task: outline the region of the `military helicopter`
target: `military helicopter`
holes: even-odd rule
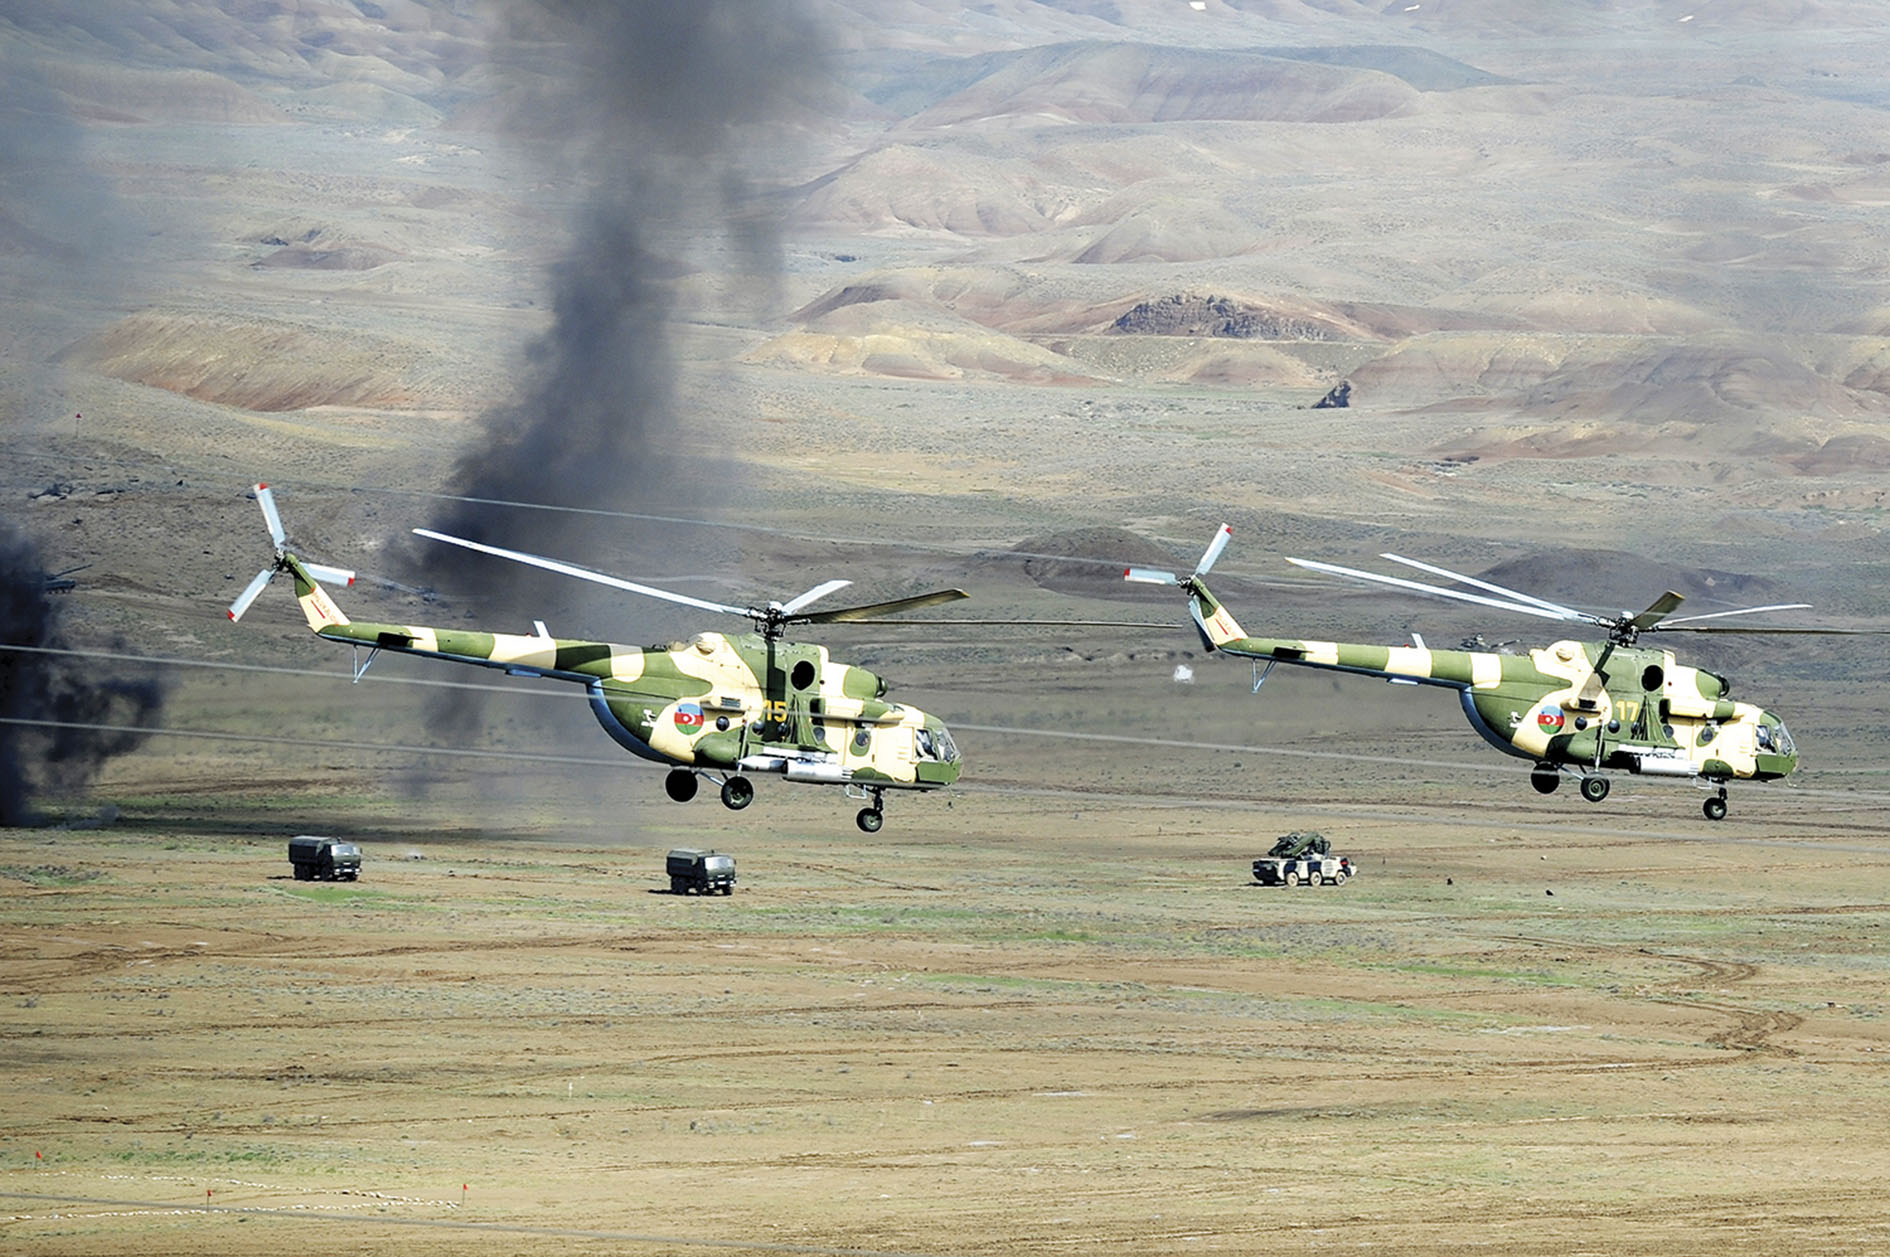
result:
[[[664,783],[669,798],[684,803],[696,796],[701,775],[719,780],[722,803],[734,811],[748,807],[756,791],[746,774],[772,773],[793,781],[835,785],[868,804],[855,816],[859,829],[872,834],[884,824],[883,795],[887,789],[931,790],[949,786],[959,777],[963,761],[944,722],[916,708],[885,701],[886,681],[866,669],[833,660],[825,647],[786,642],[782,633],[790,625],[861,621],[966,598],[962,590],[946,589],[885,602],[818,611],[805,608],[851,582],[832,579],[787,601],[746,608],[677,594],[558,561],[417,528],[419,536],[595,583],[704,610],[747,617],[755,624],[753,633],[700,632],[686,642],[643,648],[551,637],[539,620],[530,636],[349,621],[322,584],[352,585],[354,573],[308,562],[291,553],[271,489],[260,483],[253,488],[275,546],[275,556],[228,608],[229,619],[238,621],[277,574],[288,571],[309,627],[320,637],[354,647],[357,682],[382,650],[431,657],[583,685],[596,719],[610,737],[633,755],[673,766]]]
[[[1717,788],[1701,808],[1707,820],[1722,821],[1728,812],[1727,781],[1782,779],[1798,767],[1797,749],[1783,721],[1756,705],[1732,700],[1727,678],[1679,663],[1672,651],[1638,645],[1641,636],[1655,632],[1843,634],[1854,630],[1706,625],[1701,622],[1761,612],[1804,609],[1808,604],[1779,604],[1674,618],[1683,596],[1669,590],[1642,612],[1608,616],[1582,611],[1391,553],[1380,557],[1482,592],[1477,593],[1291,557],[1287,561],[1307,570],[1604,630],[1605,642],[1562,640],[1521,655],[1427,648],[1418,637],[1412,646],[1383,646],[1249,636],[1209,589],[1204,579],[1231,539],[1231,528],[1223,525],[1190,575],[1130,567],[1126,580],[1177,585],[1188,595],[1192,619],[1207,649],[1251,659],[1256,692],[1278,662],[1379,677],[1395,682],[1455,688],[1471,726],[1496,749],[1534,762],[1530,783],[1540,794],[1554,793],[1565,774],[1578,776],[1582,798],[1597,804],[1610,793],[1609,769],[1642,776],[1692,780]]]

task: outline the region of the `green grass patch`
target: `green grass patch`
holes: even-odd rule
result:
[[[92,882],[106,876],[102,871],[55,864],[44,864],[31,866],[8,865],[0,867],[0,877],[21,881],[38,888],[52,888],[76,886]]]
[[[351,883],[335,883],[309,886],[277,887],[284,894],[310,902],[372,908],[383,910],[402,910],[420,907],[414,901],[390,896],[385,892]]]

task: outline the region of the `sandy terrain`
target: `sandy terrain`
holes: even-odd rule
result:
[[[705,810],[651,810],[631,842],[469,841],[442,834],[414,807],[361,825],[370,863],[358,885],[291,883],[280,838],[223,790],[156,808],[165,826],[8,837],[0,854],[7,879],[7,1238],[36,1252],[267,1252],[288,1243],[369,1251],[685,1251],[690,1245],[818,1252],[1312,1251],[1377,1245],[1407,1252],[1819,1252],[1884,1244],[1873,1133],[1885,1119],[1884,832],[1873,818],[1833,822],[1802,806],[1716,827],[1629,813],[1507,816],[1365,804],[1281,809],[1235,790],[1213,809],[978,790],[899,808],[885,837],[842,836],[818,796],[768,793],[769,833],[739,833]],[[1345,888],[1267,890],[1248,884],[1247,861],[1271,832],[1310,821],[1337,837],[1365,871]],[[738,853],[742,883],[729,900],[659,894],[664,845],[708,838]],[[299,818],[322,806],[313,784],[288,797]]]

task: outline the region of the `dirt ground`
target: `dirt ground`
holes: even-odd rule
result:
[[[1319,802],[1283,809],[1236,782],[1209,804],[990,782],[944,796],[899,799],[882,834],[857,834],[829,791],[765,790],[745,826],[714,804],[659,805],[654,774],[630,772],[607,788],[625,821],[614,835],[558,819],[566,774],[522,773],[508,815],[541,817],[510,836],[475,838],[425,799],[378,796],[337,763],[265,790],[172,767],[161,784],[126,759],[112,784],[144,820],[0,838],[5,1001],[0,1179],[8,1247],[42,1254],[354,1251],[999,1253],[1268,1251],[1801,1253],[1874,1250],[1890,1242],[1881,1202],[1890,993],[1882,952],[1890,837],[1878,813],[1835,810],[1817,796],[1753,796],[1720,826],[1703,821],[1686,790],[1620,791],[1599,809],[1569,797],[1511,802],[1468,768],[1432,771],[1434,803],[1407,804],[1315,759],[1296,773]],[[1329,833],[1363,870],[1345,887],[1265,889],[1247,867],[1275,832],[1310,825]],[[358,884],[291,881],[284,839],[325,825],[362,837],[368,863]],[[687,842],[734,851],[742,881],[727,899],[667,894],[662,851]]]

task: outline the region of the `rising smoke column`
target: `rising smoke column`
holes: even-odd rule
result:
[[[481,438],[460,458],[447,491],[473,498],[629,511],[682,500],[697,515],[730,489],[718,472],[715,495],[690,499],[685,487],[706,477],[677,452],[677,369],[671,329],[678,311],[673,283],[703,248],[727,250],[754,290],[770,295],[780,259],[776,225],[755,207],[751,171],[781,121],[821,94],[826,80],[819,28],[794,0],[541,0],[515,8],[492,59],[513,85],[505,127],[526,142],[551,179],[578,192],[572,249],[552,272],[552,326],[530,349],[520,395],[483,416]],[[438,530],[581,560],[589,522],[580,516],[456,503],[434,522]],[[491,595],[494,561],[438,547],[422,556],[429,582]]]
[[[78,726],[147,726],[163,705],[163,687],[155,678],[126,676],[123,664],[43,651],[71,651],[60,608],[45,588],[45,569],[34,546],[10,526],[0,522],[0,643],[39,650],[0,650],[0,826],[33,824],[38,818],[33,801],[45,795],[82,789],[93,780],[108,758],[136,748],[145,735]]]
[[[42,432],[74,411],[68,381],[53,359],[60,348],[122,310],[141,268],[137,244],[149,230],[85,160],[84,134],[14,26],[21,13],[56,22],[45,6],[0,5],[0,307],[0,439],[15,441]],[[59,654],[0,649],[0,825],[29,824],[36,819],[35,799],[89,785],[109,757],[134,749],[144,735],[71,727],[75,725],[142,725],[155,722],[164,690],[155,679],[127,674],[124,665]],[[0,645],[66,651],[75,645],[64,625],[64,608],[44,587],[48,563],[30,539],[0,519]]]

